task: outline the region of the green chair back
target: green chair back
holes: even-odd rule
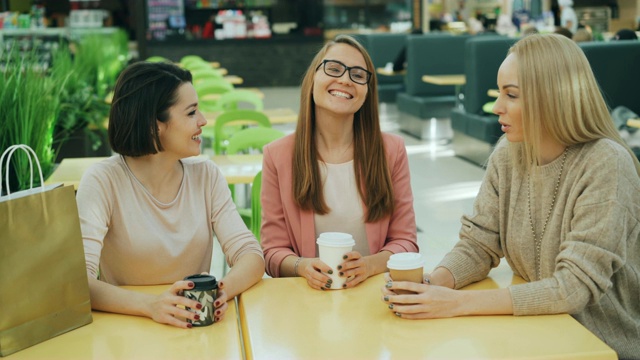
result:
[[[193,83],[194,85],[195,86],[199,84],[206,83],[211,81],[224,80],[224,78],[222,74],[216,71],[199,71],[197,72],[192,72]],[[227,82],[226,79],[225,82]]]
[[[223,130],[224,128],[235,123],[241,122],[244,125],[251,124],[270,128],[271,124],[269,119],[263,112],[252,110],[229,110],[231,111],[226,111],[217,116],[215,120],[214,131],[214,150],[216,154],[222,154],[226,147],[226,142],[232,134]]]
[[[233,85],[223,79],[210,79],[210,80],[195,84],[194,83],[194,87],[199,98],[203,98],[208,95],[213,94],[223,94],[234,89]]]
[[[262,111],[264,107],[263,101],[259,94],[254,91],[242,89],[236,89],[225,93],[219,98],[218,103],[219,108],[223,111],[232,110],[237,110],[243,108],[239,105],[247,104],[251,106],[253,110]]]
[[[183,57],[182,57],[180,61],[180,64],[184,67],[186,67],[194,63],[206,63],[206,62],[202,57],[195,55],[187,55]]]
[[[255,177],[252,184],[251,195],[251,214],[250,229],[253,233],[258,241],[260,243],[260,233],[262,217],[262,210],[260,198],[262,178],[262,172],[260,171]]]
[[[152,57],[148,57],[145,61],[150,62],[155,62],[153,63],[162,62],[172,62],[168,59],[160,56],[150,56]]]
[[[269,143],[283,137],[285,134],[281,131],[273,128],[265,127],[252,127],[237,131],[229,138],[226,150],[227,154],[237,154],[243,151],[249,151],[252,149],[256,149],[262,152],[262,148]]]

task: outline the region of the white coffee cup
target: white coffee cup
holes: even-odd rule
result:
[[[355,244],[355,241],[351,235],[347,233],[332,232],[320,233],[317,241],[320,260],[329,266],[333,270],[333,274],[326,274],[332,279],[332,283],[330,289],[342,289],[347,279],[344,277],[339,276],[338,264],[339,265],[344,262],[343,256],[347,253],[350,252]]]
[[[425,263],[424,257],[418,253],[404,252],[406,253],[398,253],[391,255],[387,263],[387,267],[389,270],[391,279],[394,281],[408,281],[418,283],[423,283],[423,270]],[[401,294],[410,293],[412,292],[401,290],[395,290],[396,293]]]

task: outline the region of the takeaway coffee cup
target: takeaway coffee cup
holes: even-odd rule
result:
[[[423,269],[425,261],[421,254],[417,253],[398,253],[390,256],[386,266],[389,270],[391,279],[394,281],[407,281],[419,283],[423,283]],[[393,290],[399,294],[407,294],[413,292],[402,290]]]
[[[346,278],[339,276],[339,270],[336,268],[344,261],[343,257],[346,253],[350,252],[355,244],[355,241],[351,235],[346,233],[332,232],[320,233],[317,241],[320,260],[332,268],[334,274],[327,274],[332,280],[331,289],[341,289],[346,281]]]
[[[189,319],[186,320],[194,326],[205,326],[213,324],[215,320],[214,314],[215,308],[213,304],[217,296],[218,285],[215,277],[211,275],[199,274],[184,277],[184,280],[191,281],[194,283],[194,287],[191,289],[183,291],[183,295],[188,298],[199,302],[203,307],[199,310],[186,307],[187,310],[197,313],[200,317],[200,319],[196,321]]]

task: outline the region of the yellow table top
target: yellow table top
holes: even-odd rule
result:
[[[500,93],[498,89],[490,89],[487,91],[487,95],[491,97],[498,98]]]
[[[211,160],[218,165],[229,184],[247,184],[252,182],[256,174],[261,170],[262,162],[262,154],[255,155],[216,155],[210,156]],[[45,184],[62,183],[65,185],[73,185],[77,191],[80,180],[85,171],[92,165],[105,159],[108,157],[88,157],[86,158],[65,158],[45,182]]]
[[[396,317],[382,302],[380,288],[385,284],[381,273],[350,290],[319,291],[311,289],[302,278],[265,279],[239,297],[239,310],[247,359],[384,359],[468,359],[472,358],[495,359],[617,359],[615,352],[570,316],[564,315],[517,317],[513,316],[476,316],[430,320],[407,320]],[[487,289],[507,286],[512,283],[521,283],[522,279],[513,277],[507,268],[507,274],[498,274],[468,287],[468,289]]]
[[[405,75],[406,74],[406,70],[402,69],[404,70],[397,71],[389,70],[386,68],[378,67],[380,68],[376,68],[376,70],[377,74],[385,76]]]
[[[454,75],[422,75],[422,81],[425,82],[437,85],[463,85],[466,83],[466,79],[465,75],[458,74]]]
[[[234,301],[230,301],[228,310],[224,320],[211,326],[183,329],[157,323],[148,318],[93,311],[93,323],[87,325],[13,354],[6,358],[11,360],[32,359],[179,359],[242,359],[242,347],[237,319],[237,309]],[[153,286],[125,287],[134,290],[149,293],[160,293],[166,289],[168,285]]]
[[[228,75],[224,76],[224,78],[226,81],[234,85],[239,85],[243,83],[243,79],[241,77],[234,75]]]
[[[627,126],[633,127],[640,128],[640,118],[635,118],[637,119],[629,119],[627,122]]]

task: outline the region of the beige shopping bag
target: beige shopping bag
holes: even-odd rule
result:
[[[39,187],[0,197],[0,356],[5,356],[92,322],[88,283],[75,194],[72,186],[59,186]],[[0,171],[5,154],[9,163],[12,151],[23,149],[27,151],[32,149],[19,147],[7,150],[0,160]]]

